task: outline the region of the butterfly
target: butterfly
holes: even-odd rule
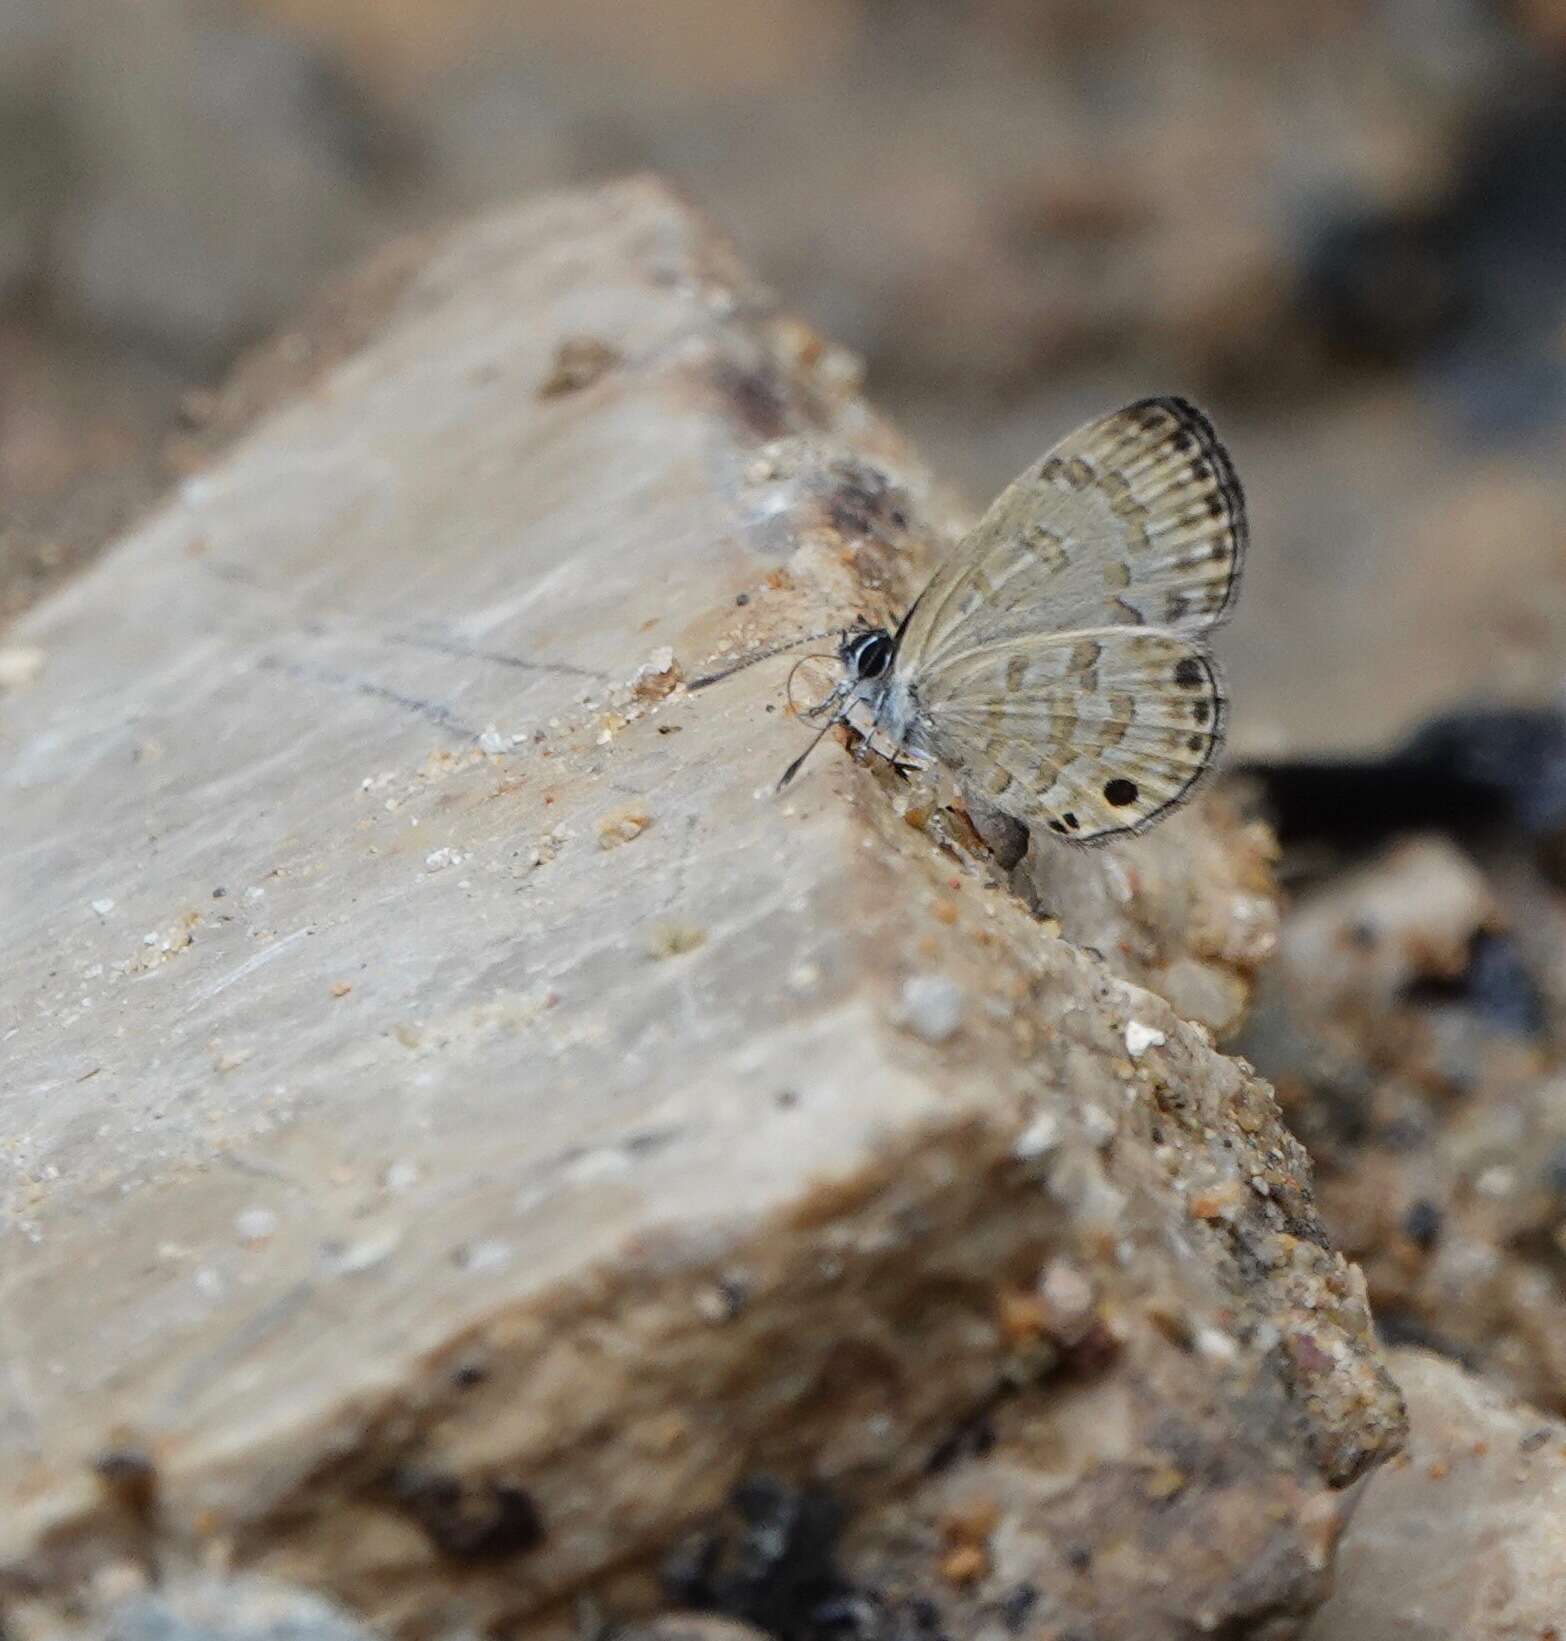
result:
[[[1228,702],[1223,677],[1203,638],[1233,609],[1247,544],[1246,504],[1231,461],[1204,413],[1180,397],[1154,397],[1131,403],[1072,432],[1003,491],[925,587],[894,630],[857,625],[836,634],[843,679],[809,715],[826,717],[824,727],[778,783],[785,786],[833,724],[870,718],[862,747],[884,734],[897,758],[941,762],[970,796],[1026,824],[1082,845],[1142,832],[1186,801],[1215,766],[1223,741]],[[809,638],[774,647],[691,684],[701,688]]]

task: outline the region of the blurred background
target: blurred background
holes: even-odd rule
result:
[[[869,391],[976,504],[1079,418],[1145,392],[1184,390],[1211,407],[1252,496],[1256,550],[1241,617],[1228,636],[1242,750],[1291,751],[1377,745],[1452,700],[1553,695],[1566,637],[1566,2],[1538,0],[751,0],[0,0],[0,622],[36,599],[160,493],[236,353],[295,314],[326,278],[392,237],[530,191],[650,167],[672,176],[715,217],[787,303],[865,356]]]

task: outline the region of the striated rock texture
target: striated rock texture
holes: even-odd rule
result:
[[[389,1631],[580,1627],[585,1601],[613,1623],[677,1602],[796,1636],[894,1621],[959,1635],[1288,1636],[1325,1591],[1345,1486],[1398,1446],[1401,1402],[1374,1355],[1360,1277],[1330,1248],[1268,1087],[1139,983],[1175,972],[1193,897],[1156,853],[1166,891],[1117,923],[1114,856],[1064,855],[1050,872],[1079,882],[1096,952],[1057,939],[1004,884],[955,811],[914,807],[896,777],[827,745],[782,802],[770,787],[804,733],[783,710],[783,660],[692,698],[682,680],[721,654],[902,604],[948,542],[948,519],[907,449],[858,399],[851,361],[773,308],[700,221],[655,183],[636,182],[497,215],[408,258],[341,337],[294,338],[293,398],[269,411],[139,529],[8,635],[37,662],[0,704],[1,1013],[7,1021],[5,1374],[0,1377],[0,1589],[40,1626],[141,1572],[212,1561],[333,1597]],[[1212,856],[1201,816],[1183,821],[1194,862]]]

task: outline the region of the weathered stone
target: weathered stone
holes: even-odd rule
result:
[[[1560,1251],[1566,1188],[1566,1076],[1558,988],[1566,933],[1547,884],[1520,850],[1488,851],[1479,860],[1438,835],[1406,838],[1348,870],[1301,889],[1283,928],[1278,962],[1265,978],[1238,1045],[1275,1083],[1291,1125],[1309,1147],[1318,1171],[1318,1202],[1336,1240],[1363,1265],[1378,1322],[1391,1338],[1442,1350],[1484,1373],[1493,1384],[1554,1412],[1566,1407],[1566,1312],[1561,1304]]]
[[[1566,1605],[1566,1426],[1508,1399],[1453,1364],[1419,1351],[1401,1351],[1392,1366],[1409,1403],[1410,1439],[1406,1450],[1369,1481],[1341,1543],[1335,1592],[1306,1630],[1306,1641],[1545,1641],[1560,1634]]]
[[[1453,844],[1437,835],[1403,839],[1357,871],[1348,872],[1302,900],[1290,918],[1277,972],[1278,984],[1326,1011],[1394,1007],[1419,983],[1456,981],[1467,968],[1474,940],[1499,925],[1499,910],[1480,869]]]
[[[765,1641],[764,1635],[752,1626],[706,1613],[671,1613],[615,1631],[616,1641]]]
[[[59,1626],[43,1609],[12,1615],[17,1641],[374,1641],[374,1632],[330,1603],[306,1592],[258,1579],[183,1572],[159,1579],[155,1588],[149,1587],[145,1574],[126,1566],[107,1569],[92,1593],[101,1610],[98,1617]],[[123,1586],[142,1585],[131,1594]]]
[[[548,199],[462,230],[403,268],[353,350],[305,344],[320,369],[92,571],[22,619],[7,642],[44,653],[32,686],[0,701],[9,1218],[0,1443],[0,1561],[9,1590],[64,1603],[104,1568],[191,1548],[344,1601],[388,1628],[575,1624],[567,1597],[594,1588],[613,1619],[656,1609],[656,1573],[745,1476],[763,1468],[836,1501],[844,1589],[1038,1634],[1064,1614],[1143,1641],[1245,1622],[1283,1636],[1324,1589],[1339,1490],[1397,1445],[1401,1410],[1373,1352],[1358,1276],[1329,1248],[1269,1090],[1161,999],[1041,926],[948,812],[913,811],[899,778],[828,743],[783,799],[772,785],[804,734],[782,711],[784,659],[693,697],[681,681],[756,644],[900,608],[948,540],[916,461],[862,403],[838,354],[767,304],[720,243],[657,185]],[[596,337],[604,369],[565,385],[560,349]],[[1111,949],[1123,939],[1101,888],[1091,912]],[[1161,975],[1184,936],[1153,932]],[[1061,856],[1090,881],[1112,856]]]
[[[1018,890],[1073,943],[1098,950],[1112,969],[1163,994],[1185,1016],[1222,1035],[1240,1025],[1258,972],[1273,952],[1278,938],[1278,901],[1271,870],[1275,847],[1267,828],[1244,820],[1230,801],[1218,796],[1205,798],[1140,839],[1105,846],[1090,870],[1083,870],[1080,858],[1040,841],[1014,878]]]

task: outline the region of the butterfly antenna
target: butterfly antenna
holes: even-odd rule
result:
[[[792,694],[795,677],[800,668],[812,660],[832,662],[838,658],[832,655],[815,654],[803,657],[796,661],[791,669],[785,684],[785,699],[794,715],[812,719],[837,702],[841,691],[835,687],[829,695],[814,706],[801,709],[794,703]]]
[[[718,683],[753,665],[777,655],[824,638],[840,636],[841,629],[830,630],[812,633],[759,650],[716,672],[700,676],[689,683],[688,690],[693,691]]]
[[[804,763],[828,732],[840,721],[840,715],[833,715],[827,721],[811,740],[805,749],[788,767],[778,781],[775,791],[782,792],[792,780]]]

